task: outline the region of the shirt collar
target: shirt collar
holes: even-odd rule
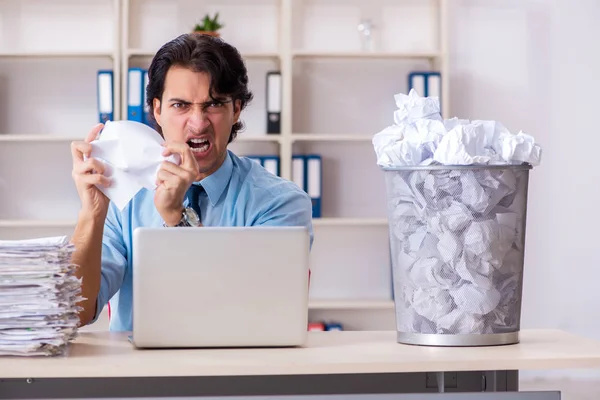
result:
[[[233,170],[233,163],[228,149],[227,151],[226,157],[221,166],[212,174],[203,179],[199,182],[206,192],[211,203],[214,206],[221,197],[231,178]]]

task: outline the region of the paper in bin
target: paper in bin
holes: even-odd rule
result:
[[[408,95],[402,94],[395,95],[397,109],[393,117],[394,123],[375,135],[372,140],[377,157],[377,164],[383,167],[438,164],[444,165],[503,164],[513,164],[528,163],[535,166],[540,164],[542,149],[531,136],[521,131],[514,135],[499,122],[495,121],[459,119],[455,118],[443,120],[440,113],[439,99],[435,97],[420,97],[413,88]]]
[[[411,333],[473,334],[498,333],[518,330],[524,241],[523,235],[527,182],[527,168],[485,168],[491,166],[540,165],[541,149],[532,137],[522,132],[513,135],[499,122],[452,118],[443,121],[439,113],[439,102],[434,98],[421,98],[413,90],[407,95],[396,95],[398,109],[394,114],[394,123],[374,136],[373,142],[378,164],[383,167],[402,167],[396,171],[386,173],[391,240],[397,243],[392,249],[398,330]],[[480,165],[484,168],[457,169],[455,165]],[[410,169],[414,166],[449,166],[435,169]]]
[[[504,332],[508,323],[517,323],[512,314],[519,310],[515,289],[522,273],[524,206],[520,190],[526,182],[524,173],[501,171],[496,173],[473,175],[468,180],[468,186],[480,185],[478,190],[456,190],[448,193],[433,185],[434,195],[424,195],[429,188],[424,184],[423,171],[409,171],[394,175],[390,182],[390,201],[392,206],[389,223],[393,240],[398,242],[392,254],[393,262],[400,277],[395,283],[397,293],[407,290],[412,294],[406,300],[401,319],[401,326],[419,327],[435,333],[448,333],[463,334]],[[401,193],[393,193],[393,183],[400,179],[413,183],[400,185]],[[418,318],[420,322],[403,321],[407,318]],[[504,190],[505,182],[513,182],[511,187]],[[486,191],[488,186],[497,190]],[[503,197],[493,195],[502,192]],[[460,182],[462,177],[453,178]]]

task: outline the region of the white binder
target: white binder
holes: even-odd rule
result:
[[[264,159],[263,157],[263,167],[268,171],[274,175],[277,176],[279,175],[279,170],[278,159],[274,157],[272,158],[265,157]]]
[[[425,77],[423,74],[412,74],[411,79],[410,87],[415,89],[418,95],[425,97],[427,96],[426,84]]]
[[[439,98],[441,94],[441,79],[439,74],[430,74],[426,77],[428,78],[427,85],[427,94],[429,97],[434,96],[432,97],[437,97]]]
[[[104,123],[114,120],[114,105],[113,82],[113,70],[100,70],[97,74],[97,103],[99,118],[99,122]]]
[[[305,168],[305,164],[304,157],[300,155],[294,155],[292,158],[292,181],[297,184],[300,189],[306,191]]]

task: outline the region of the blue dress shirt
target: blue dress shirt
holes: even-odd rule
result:
[[[309,229],[311,249],[313,243],[312,214],[311,201],[307,194],[294,183],[274,175],[255,162],[245,157],[239,157],[228,150],[226,159],[217,171],[199,182],[203,189],[199,195],[199,206],[201,213],[201,221],[204,226],[305,226]],[[132,232],[138,227],[163,227],[163,221],[154,204],[154,192],[142,188],[123,210],[119,210],[113,203],[110,204],[105,224],[103,236],[100,291],[97,299],[96,318],[110,299],[111,307],[110,331],[132,331]],[[184,205],[189,206],[188,200],[184,200]]]

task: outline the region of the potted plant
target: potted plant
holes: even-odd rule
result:
[[[219,37],[220,35],[218,31],[225,26],[218,21],[219,14],[218,11],[212,19],[209,14],[205,15],[201,23],[197,23],[194,27],[193,32],[199,34],[204,34]]]

